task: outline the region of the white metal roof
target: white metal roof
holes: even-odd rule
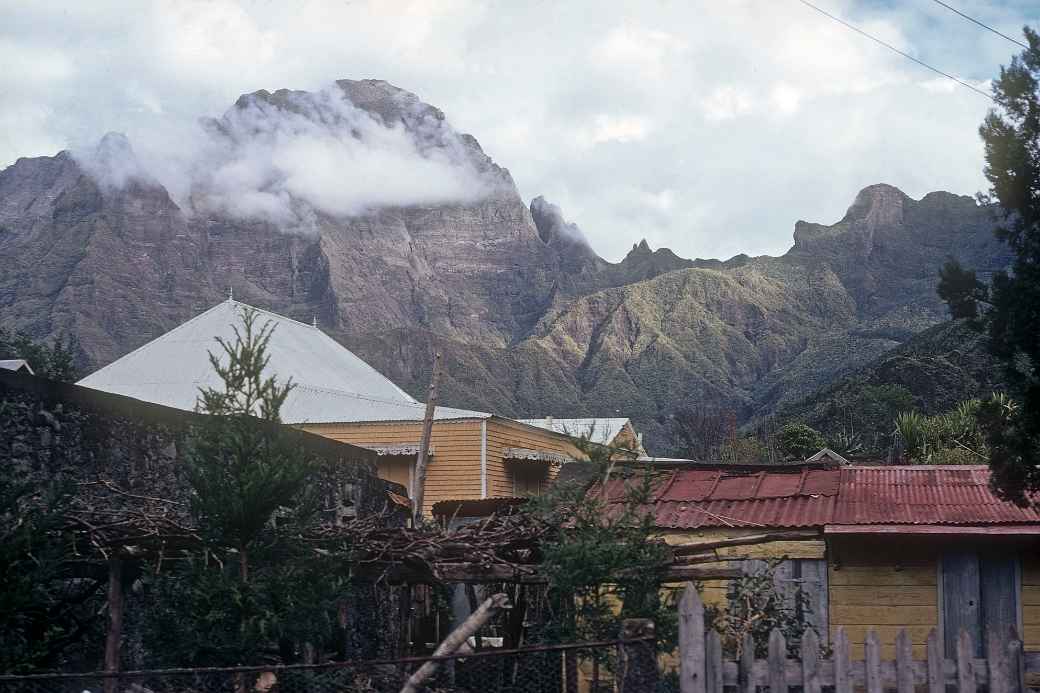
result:
[[[587,437],[590,442],[605,445],[610,445],[630,420],[626,417],[622,418],[583,418],[561,419],[553,417],[546,417],[537,419],[519,419],[521,423],[553,431],[578,438]]]
[[[282,420],[287,423],[315,423],[381,421],[412,421],[422,419],[425,406],[318,328],[257,308],[260,326],[269,321],[274,329],[268,345],[269,362],[264,375],[276,375],[281,383],[291,378],[295,385],[282,408]],[[78,385],[187,410],[194,409],[200,387],[221,387],[222,383],[209,362],[208,353],[223,354],[215,338],[234,340],[233,327],[242,325],[241,312],[246,305],[230,299],[221,303],[81,380]],[[435,419],[486,418],[488,414],[438,406]]]
[[[0,368],[13,371],[18,371],[24,368],[29,374],[35,374],[27,361],[23,359],[9,359],[7,360],[0,360]]]

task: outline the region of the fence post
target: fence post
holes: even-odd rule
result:
[[[1014,626],[1010,626],[1008,634],[1008,642],[1006,646],[1008,667],[1010,683],[1010,690],[1016,693],[1026,693],[1023,646],[1023,642],[1019,636],[1017,630]]]
[[[818,637],[815,629],[809,628],[803,633],[801,647],[803,689],[804,693],[820,693],[821,687],[819,672],[820,650]]]
[[[692,582],[688,582],[679,603],[680,690],[681,693],[706,693],[705,677],[705,644],[704,609],[702,601],[696,588]]]
[[[833,651],[835,686],[835,693],[852,693],[850,653],[850,647],[848,637],[844,627],[839,627],[834,640]]]
[[[883,683],[881,678],[880,659],[880,645],[876,631],[872,628],[868,633],[865,640],[865,676],[867,693],[883,693]]]
[[[786,674],[787,645],[783,634],[777,629],[773,629],[770,634],[768,646],[768,677],[770,689],[770,693],[787,693]]]
[[[627,642],[622,644],[619,666],[621,673],[619,680],[619,693],[653,693],[657,685],[658,673],[656,657],[655,632],[654,622],[649,619],[624,619],[622,623],[621,640],[630,640],[643,639],[636,642]]]
[[[995,632],[990,628],[987,634],[986,654],[988,678],[988,687],[989,693],[1010,693],[1010,680],[1007,662],[1007,650],[999,640]]]
[[[958,692],[963,693],[975,693],[976,689],[973,658],[975,652],[971,638],[967,631],[962,628],[957,643],[956,661]]]
[[[104,664],[106,672],[119,672],[121,663],[121,650],[124,604],[122,583],[123,579],[123,567],[122,560],[114,555],[109,558],[108,610],[109,622],[106,636],[104,656]],[[118,690],[120,681],[115,677],[109,677],[104,679],[103,689],[105,693],[113,693]]]
[[[754,674],[755,648],[753,639],[750,634],[745,634],[742,643],[742,648],[738,668],[738,693],[756,693],[756,683]]]
[[[914,681],[912,651],[911,641],[906,628],[902,628],[897,635],[895,642],[896,660],[896,688],[898,693],[914,693]]]
[[[932,628],[927,639],[927,679],[928,693],[945,693],[944,651],[939,643],[937,630]]]
[[[705,686],[707,693],[724,693],[723,682],[723,666],[722,647],[720,635],[714,629],[708,632],[706,640],[705,677]]]

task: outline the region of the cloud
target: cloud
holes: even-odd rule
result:
[[[380,117],[354,105],[338,85],[315,92],[252,95],[244,97],[219,120],[204,121],[200,127],[181,133],[153,130],[132,146],[120,135],[108,134],[97,148],[75,152],[79,161],[106,186],[121,188],[133,180],[159,180],[186,212],[265,221],[291,231],[304,231],[314,224],[314,212],[340,217],[357,215],[381,207],[470,202],[488,193],[495,182],[478,171],[475,154],[443,120],[429,115],[424,104],[403,99],[399,105],[408,124]],[[176,143],[178,154],[170,151],[169,144]]]
[[[421,103],[406,104],[408,124],[385,121],[351,103],[337,85],[318,92],[289,94],[284,105],[262,98],[249,97],[206,131],[209,137],[201,157],[192,162],[194,205],[202,210],[221,212],[241,217],[258,217],[280,225],[297,226],[304,222],[294,201],[329,215],[344,216],[360,214],[378,207],[434,204],[473,201],[487,193],[490,182],[479,174],[469,151],[455,132],[441,120],[424,116]]]
[[[438,200],[467,185],[465,168],[392,132],[370,131],[386,152],[378,157],[340,134],[307,130],[291,145],[283,131],[264,133],[262,144],[222,146],[200,137],[195,118],[222,114],[241,93],[286,87],[316,92],[336,78],[385,78],[444,110],[455,130],[473,133],[498,164],[508,167],[525,199],[543,194],[581,227],[598,253],[617,260],[641,237],[690,257],[784,252],[797,219],[838,220],[860,188],[888,181],[917,197],[937,188],[970,195],[985,186],[977,128],[991,104],[797,3],[737,0],[721,3],[632,3],[580,0],[564,3],[507,3],[473,0],[252,3],[244,0],[59,2],[0,0],[0,63],[21,65],[0,75],[0,165],[67,147],[90,149],[110,129],[126,133],[144,167],[188,200],[194,180],[221,170],[224,195],[206,203],[306,224],[299,205],[339,213],[385,199]],[[872,0],[820,0],[825,9],[974,84],[985,84],[1018,49],[933,3],[879,3]],[[963,1],[958,8],[1015,37],[1023,24],[1040,24],[1040,7],[1034,2]],[[210,171],[191,168],[197,157],[218,164]],[[338,161],[355,162],[337,175]]]
[[[617,116],[605,114],[597,114],[588,128],[579,135],[579,140],[586,146],[592,146],[609,142],[618,142],[623,143],[640,141],[647,137],[651,126],[646,119],[638,116]]]

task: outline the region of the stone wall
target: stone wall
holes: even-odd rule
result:
[[[45,489],[48,481],[59,481],[72,496],[71,509],[114,512],[147,510],[151,515],[162,513],[184,525],[191,525],[186,453],[192,430],[202,419],[200,415],[0,369],[0,471],[11,484],[26,481]],[[404,488],[376,477],[375,452],[286,427],[286,434],[299,437],[300,444],[325,463],[320,478],[322,490],[320,502],[328,520],[381,515],[388,524],[402,526],[407,521],[408,511],[390,500],[388,490],[405,496]],[[350,640],[340,648],[345,654],[374,656],[396,645],[391,637],[392,595],[385,587],[357,584],[349,597],[349,626],[343,633]],[[141,594],[139,576],[155,567],[154,556],[145,561],[129,561],[124,571],[125,613],[122,668],[140,668],[149,659],[141,644],[140,616],[149,603]],[[88,610],[96,614],[82,639],[64,652],[59,666],[65,671],[87,671],[100,668],[107,614],[103,589],[92,595]],[[72,561],[78,574],[105,583],[107,576],[105,561],[87,546],[76,546],[82,560]]]
[[[193,426],[201,420],[200,415],[23,374],[0,370],[0,463],[3,473],[65,479],[77,485],[77,495],[94,493],[92,489],[102,481],[110,482],[124,492],[182,502],[187,501],[186,444]],[[382,513],[401,514],[388,499],[387,490],[403,492],[403,488],[376,477],[375,452],[293,429],[286,428],[308,451],[328,463],[323,483],[335,498],[337,516],[341,518]],[[103,496],[110,502],[118,502],[107,488]]]

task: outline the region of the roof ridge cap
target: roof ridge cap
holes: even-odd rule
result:
[[[261,313],[305,327],[309,329],[316,330],[323,333],[318,327],[275,312],[268,309],[261,308],[256,306],[233,299],[227,299],[220,304],[227,303],[248,308]]]
[[[918,464],[920,465],[850,465],[843,467],[843,469],[856,470],[878,470],[927,471],[950,470],[970,470],[989,469],[989,465],[984,464],[968,465]]]
[[[393,400],[356,392],[331,388],[324,388],[317,386],[300,383],[296,383],[296,387],[309,390],[331,394],[351,397],[386,404],[406,406],[417,408],[425,408],[425,403],[416,401],[398,400]],[[469,412],[486,416],[492,416],[491,413],[473,410],[461,409],[454,407],[439,405],[435,408]]]

